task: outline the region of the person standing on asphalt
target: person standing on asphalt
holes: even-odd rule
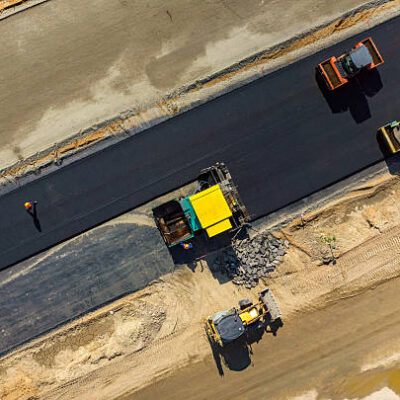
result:
[[[38,231],[40,232],[42,231],[41,226],[37,213],[37,209],[36,207],[38,202],[37,201],[29,202],[29,201],[24,203],[24,206],[27,212],[32,218],[35,226]]]
[[[24,206],[27,212],[31,213],[34,207],[37,203],[37,201],[32,202],[34,203],[28,201],[24,203]]]
[[[193,244],[192,243],[188,243],[180,242],[181,247],[186,250],[192,249],[193,248]]]

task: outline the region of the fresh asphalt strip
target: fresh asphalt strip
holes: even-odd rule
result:
[[[2,212],[0,228],[0,270],[102,223],[145,202],[195,179],[200,169],[211,165],[217,161],[225,161],[253,218],[265,215],[314,192],[381,160],[383,156],[376,139],[376,129],[385,123],[399,117],[400,109],[400,18],[396,18],[271,74],[94,154],[29,183],[1,197],[0,206]],[[332,55],[339,55],[367,36],[372,37],[386,62],[374,73],[366,74],[359,79],[357,84],[349,84],[330,96],[322,90],[316,78],[315,68],[318,63]],[[24,202],[38,200],[36,220],[26,213],[23,206]]]

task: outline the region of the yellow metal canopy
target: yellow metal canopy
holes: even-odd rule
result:
[[[226,219],[222,221],[207,228],[206,227],[206,231],[209,237],[211,237],[228,230],[232,227],[231,223],[229,219]]]
[[[201,192],[189,197],[190,202],[203,229],[205,229],[209,237],[214,236],[231,228],[232,226],[228,218],[232,216],[232,213],[221,190],[219,185],[215,185]]]
[[[239,315],[241,319],[245,324],[249,324],[250,323],[255,319],[260,316],[260,314],[256,308],[254,307],[250,309],[250,310],[242,312]]]

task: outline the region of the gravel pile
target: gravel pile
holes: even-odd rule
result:
[[[269,233],[267,234],[259,234],[252,239],[246,238],[242,240],[236,240],[232,242],[232,248],[228,250],[224,250],[222,254],[215,259],[213,264],[214,268],[226,274],[236,285],[244,285],[248,288],[252,288],[257,285],[260,277],[266,277],[282,262],[290,243],[287,240],[279,239]]]

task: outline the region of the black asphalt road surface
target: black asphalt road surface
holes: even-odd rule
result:
[[[198,171],[218,161],[226,161],[253,218],[267,214],[337,181],[382,159],[382,154],[376,140],[376,129],[387,122],[400,117],[400,19],[396,18],[390,21],[334,46],[141,133],[26,185],[0,198],[1,219],[0,230],[0,268],[4,268],[103,222],[196,178]],[[315,65],[332,55],[339,55],[367,36],[372,36],[386,62],[377,71],[361,78],[359,84],[350,84],[330,97],[321,90],[315,76]],[[36,218],[28,214],[23,207],[24,201],[38,201]]]
[[[0,356],[19,345],[87,312],[129,293],[142,289],[152,281],[174,270],[174,264],[166,248],[155,227],[143,226],[130,223],[107,224],[22,262],[9,269],[0,271]]]

